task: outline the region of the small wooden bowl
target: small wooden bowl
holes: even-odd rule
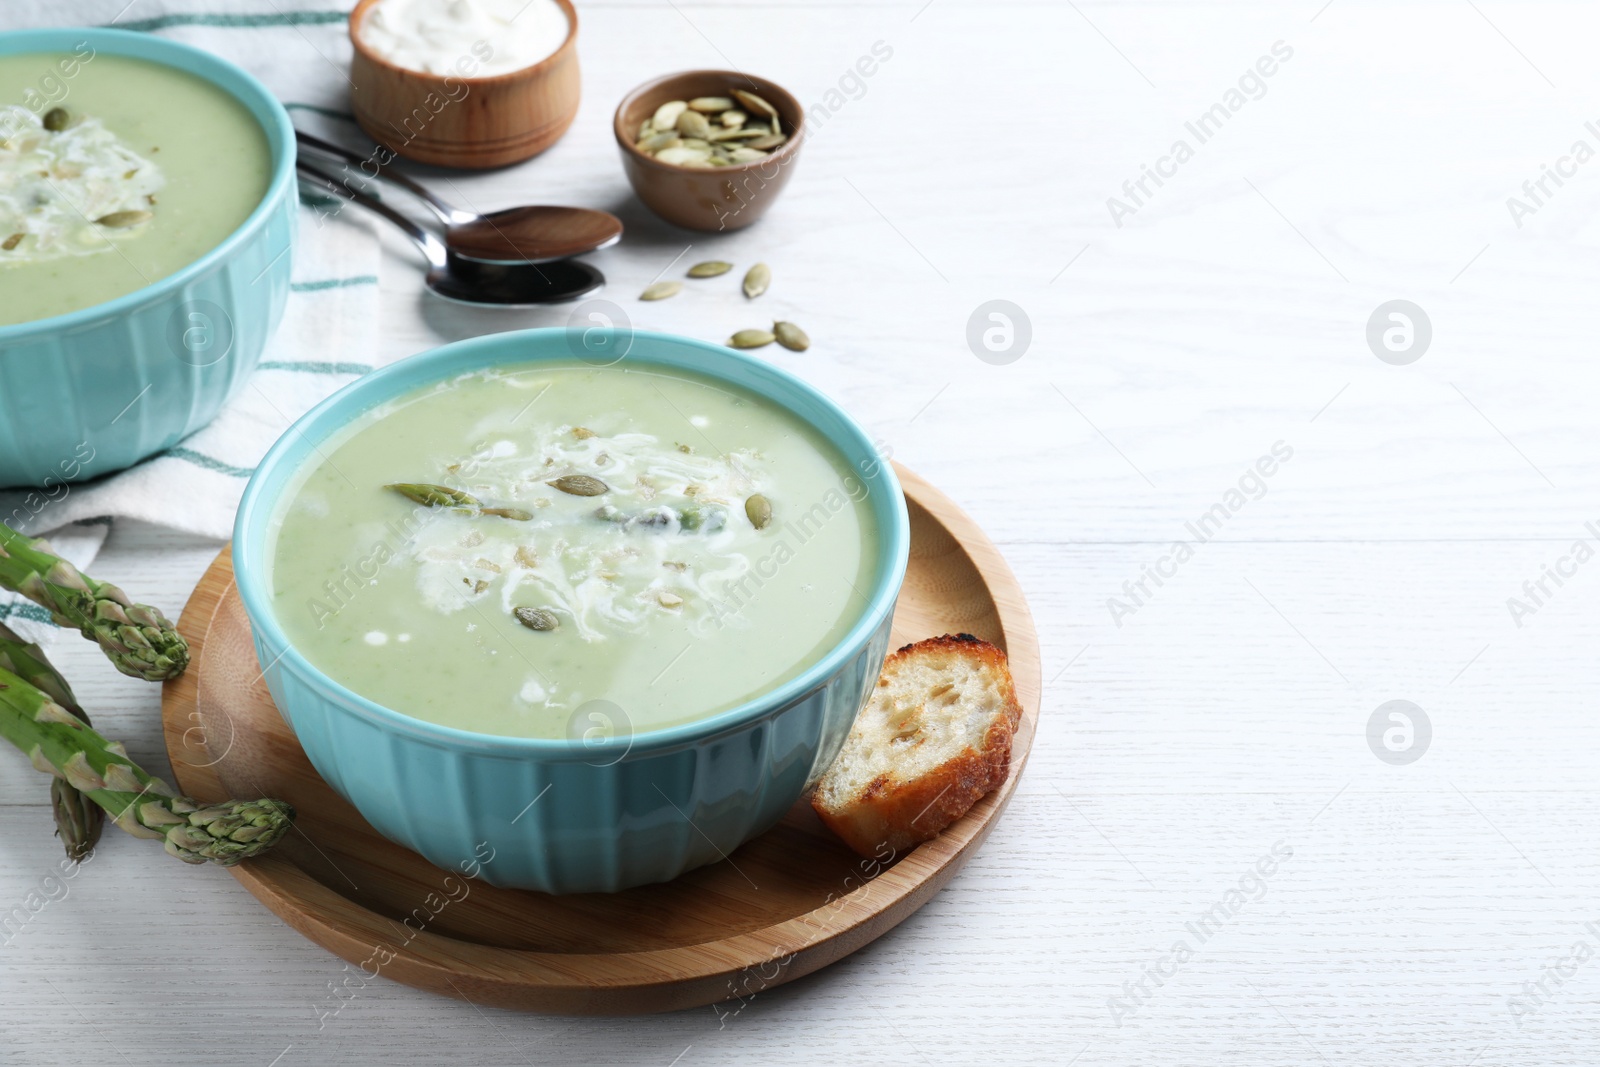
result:
[[[570,33],[557,51],[537,64],[493,77],[474,77],[464,74],[434,75],[402,68],[374,53],[362,40],[359,28],[368,11],[379,0],[361,0],[350,14],[352,109],[358,124],[375,142],[406,158],[429,164],[474,169],[498,167],[526,160],[550,147],[568,130],[577,113],[581,91],[576,45],[578,16],[570,0],[556,0],[567,16]]]
[[[625,172],[638,197],[665,221],[690,229],[716,232],[743,229],[762,217],[781,193],[794,168],[805,133],[803,108],[791,94],[772,81],[733,71],[699,70],[663,76],[637,87],[622,100],[614,116],[614,133],[622,154]],[[690,168],[659,161],[635,147],[639,127],[663,102],[726,94],[737,87],[757,94],[774,106],[789,140],[761,161],[714,168]]]

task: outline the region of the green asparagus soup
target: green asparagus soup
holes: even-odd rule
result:
[[[735,707],[795,677],[839,642],[865,609],[878,544],[865,486],[835,449],[806,424],[761,398],[672,370],[531,364],[472,374],[432,386],[372,410],[319,448],[284,494],[269,546],[274,611],[294,646],[330,677],[388,708],[443,725],[492,734],[549,738],[591,738],[685,723]]]
[[[184,71],[136,59],[100,53],[83,44],[76,53],[0,55],[0,327],[71,312],[121,297],[173,273],[210,251],[241,225],[266,194],[271,169],[270,150],[263,130],[242,104],[226,91]]]

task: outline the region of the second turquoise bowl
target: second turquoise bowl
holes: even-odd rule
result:
[[[113,473],[165,450],[210,422],[256,367],[266,343],[282,317],[288,293],[297,208],[294,134],[286,110],[259,81],[238,67],[208,52],[147,34],[108,29],[66,28],[0,33],[0,54],[70,52],[84,42],[96,51],[176,67],[215,84],[238,99],[263,128],[270,147],[273,171],[266,196],[241,226],[215,248],[181,270],[122,297],[69,314],[0,327],[0,488],[30,486],[59,493],[61,484]]]
[[[268,688],[316,770],[380,832],[446,869],[478,869],[491,884],[557,893],[611,891],[672,879],[691,868],[724,860],[740,845],[773,826],[831,764],[882,668],[896,601],[907,566],[910,536],[906,505],[894,472],[859,426],[820,392],[767,362],[717,345],[662,334],[632,333],[627,362],[683,370],[751,391],[811,424],[841,452],[865,490],[879,534],[879,554],[866,608],[843,640],[799,676],[744,705],[686,725],[597,741],[505,737],[459,730],[412,718],[368,700],[320,672],[289,641],[273,612],[268,547],[280,499],[299,469],[316,458],[319,445],[366,410],[429,384],[483,368],[548,360],[571,363],[581,344],[568,330],[543,329],[494,335],[452,344],[376,371],[329,398],[298,421],[269,452],[246,487],[236,521],[233,556],[236,579]]]

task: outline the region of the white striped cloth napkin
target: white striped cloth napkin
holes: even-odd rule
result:
[[[284,318],[253,377],[214,422],[162,454],[121,473],[76,486],[54,500],[16,491],[0,491],[0,517],[29,533],[47,535],[60,552],[82,568],[88,568],[118,518],[135,518],[218,539],[228,538],[244,483],[268,448],[302,412],[374,366],[378,300],[379,242],[370,224],[353,211],[320,220],[312,207],[303,207],[290,296]],[[266,3],[257,14],[223,11],[222,5],[169,0],[8,0],[0,14],[0,29],[68,25],[106,25],[167,36],[214,52],[250,70],[287,104],[297,123],[319,133],[345,134],[351,128],[338,120],[347,110],[348,42],[344,25],[351,2]],[[55,634],[42,608],[0,591],[0,619],[32,640]]]

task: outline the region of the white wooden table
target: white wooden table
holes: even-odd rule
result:
[[[623,246],[594,257],[636,323],[715,338],[759,321],[736,300],[632,300],[678,254],[771,263],[776,280],[765,306],[810,330],[812,351],[770,355],[833,394],[904,462],[940,484],[990,531],[1029,590],[1047,658],[1044,720],[1020,794],[985,847],[948,889],[902,927],[836,967],[760,996],[723,1027],[711,1009],[637,1019],[546,1018],[483,1010],[377,981],[319,1030],[317,1008],[344,965],[273,918],[223,871],[188,869],[111,830],[92,863],[0,955],[0,1062],[21,1064],[712,1063],[1592,1064],[1600,980],[1600,756],[1600,563],[1569,560],[1575,540],[1600,549],[1600,431],[1597,427],[1600,161],[1560,163],[1579,139],[1600,151],[1596,10],[1578,3],[1147,2],[661,3],[583,2],[584,102],[576,127],[553,151],[521,169],[449,181],[475,205],[572,201],[617,209],[630,228]],[[894,50],[855,98],[837,97],[782,202],[757,228],[718,241],[669,230],[631,200],[611,144],[609,110],[630,86],[665,69],[738,64],[820,103],[880,40]],[[405,353],[491,329],[564,323],[564,310],[488,317],[422,301],[410,252],[396,243],[384,266],[385,347]],[[11,752],[0,754],[0,909],[42,885],[58,859],[39,778]],[[122,524],[95,569],[176,614],[218,544]],[[165,768],[155,689],[116,676],[85,643],[57,649],[99,725],[151,768]],[[1031,320],[1031,347],[1004,366],[978,359],[965,340],[970,314],[990,299],[1012,300]],[[1431,345],[1409,365],[1381,361],[1366,341],[1368,317],[1390,300],[1413,301],[1431,321]],[[1369,719],[1388,700],[1412,701],[1431,723],[1431,741],[1414,761],[1368,741]],[[1281,42],[1293,52],[1202,142],[1188,129]],[[1548,164],[1571,173],[1534,203],[1521,188]],[[1245,474],[1278,443],[1293,456],[1258,483]],[[1550,566],[1573,572],[1534,601],[1522,589]],[[1212,537],[1197,545],[1185,526],[1210,512]],[[1130,598],[1147,565],[1170,575]]]

